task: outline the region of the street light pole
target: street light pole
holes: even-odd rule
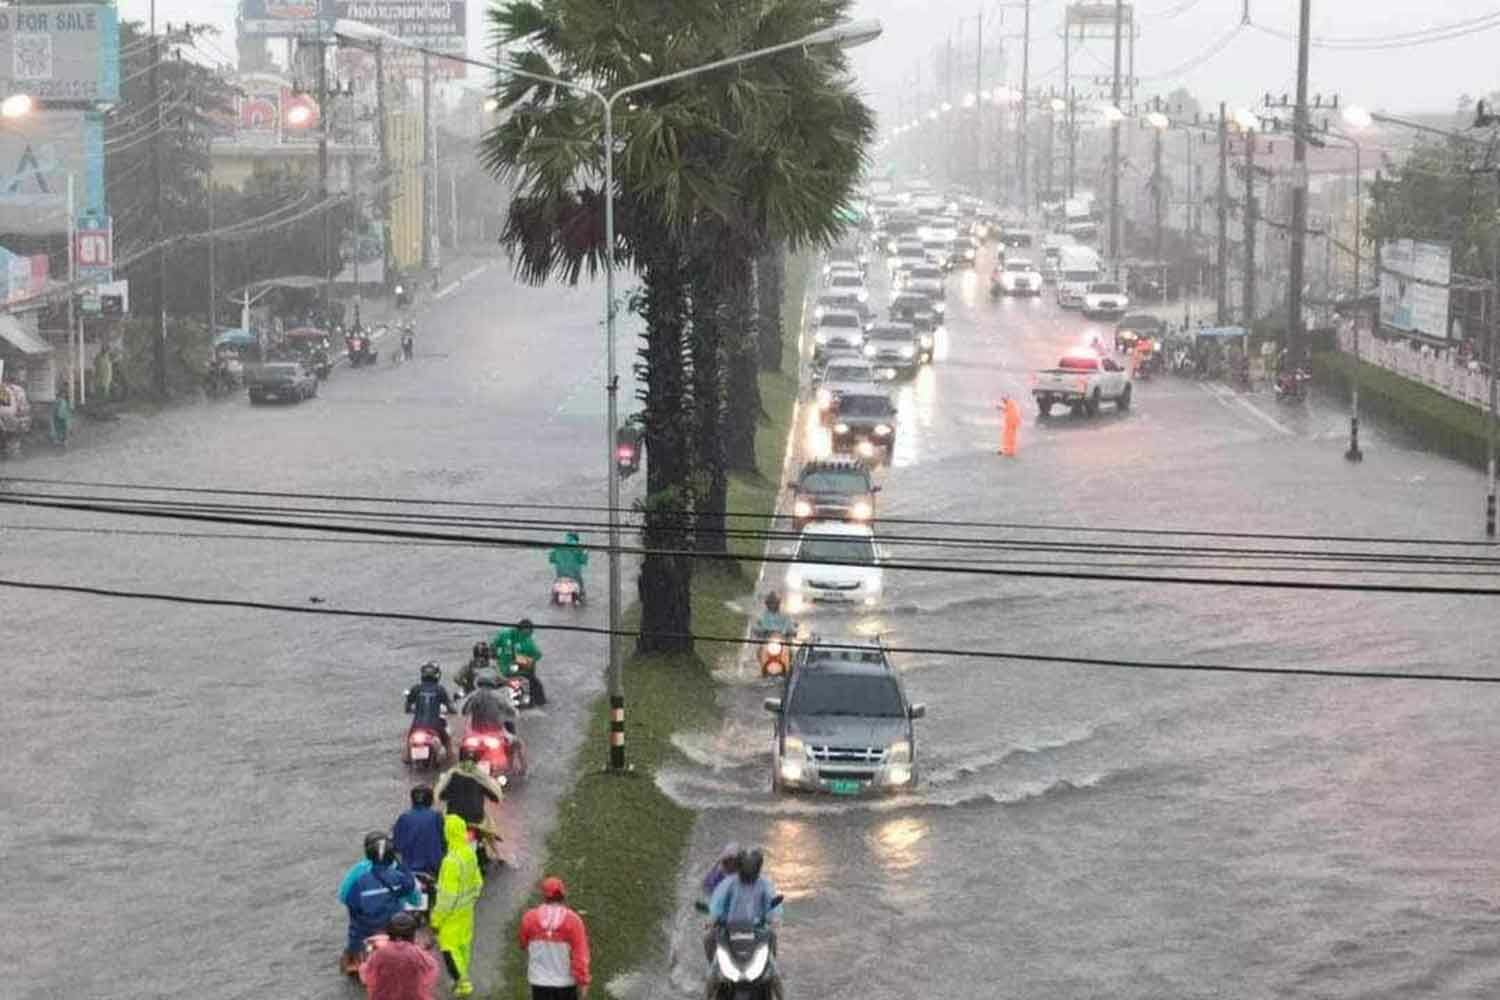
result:
[[[825,46],[852,47],[875,39],[883,31],[879,21],[872,19],[837,24],[796,40],[748,52],[622,87],[608,94],[590,86],[527,71],[516,67],[427,49],[363,23],[341,19],[335,25],[335,35],[357,42],[390,44],[410,50],[565,89],[600,102],[603,120],[605,244],[604,265],[606,292],[606,475],[608,486],[608,572],[609,584],[607,676],[610,703],[609,772],[621,773],[626,770],[623,664],[619,643],[621,628],[620,489],[615,464],[615,438],[619,426],[617,404],[619,378],[616,346],[614,160],[614,103],[622,98],[655,87],[790,50]]]

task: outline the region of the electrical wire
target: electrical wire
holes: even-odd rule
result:
[[[1174,79],[1185,75],[1220,54],[1244,29],[1244,23],[1237,23],[1195,55],[1168,70],[1157,73],[1143,75],[1138,78],[1145,82],[1160,82]]]
[[[1377,51],[1396,48],[1408,48],[1461,38],[1500,27],[1500,11],[1469,20],[1410,32],[1364,38],[1334,38],[1315,36],[1308,43],[1313,47],[1332,50],[1353,51]],[[1296,42],[1297,36],[1292,32],[1254,23],[1255,28],[1266,34],[1284,41]]]
[[[1309,677],[1343,680],[1392,680],[1434,683],[1500,684],[1500,676],[1449,672],[1437,673],[1352,668],[1346,670],[1312,667],[1273,667],[1153,661],[1033,653],[1014,651],[890,645],[881,645],[888,654],[1011,661],[1155,671]],[[520,622],[408,612],[334,608],[323,605],[298,605],[242,599],[217,598],[76,584],[63,584],[0,578],[0,588],[107,598],[150,601],[189,606],[378,620],[495,629],[515,626]],[[537,623],[532,626],[539,631],[591,635],[607,638],[632,638],[647,634],[638,630],[556,623]],[[655,638],[740,646],[760,646],[771,640],[748,637],[652,632]],[[817,647],[830,650],[861,651],[870,649],[866,644],[818,641]]]
[[[603,505],[461,500],[318,492],[276,491],[254,489],[18,476],[0,476],[0,485],[12,483],[62,487],[282,499],[499,510],[577,511],[588,513],[609,513],[610,507]],[[881,517],[880,523],[1081,534],[1108,534],[1370,544],[1458,547],[1494,549],[1493,542],[1433,537],[1261,532],[1170,528],[1114,527],[957,519],[953,520],[901,517]],[[787,515],[730,511],[725,516],[732,519],[785,520]],[[633,508],[620,507],[621,513],[640,513]]]
[[[1500,597],[1500,589],[1491,588],[1385,583],[1341,583],[1287,579],[1184,576],[1121,572],[1107,573],[1050,569],[1004,569],[947,563],[939,567],[910,561],[885,560],[880,563],[881,570],[930,572],[948,575],[1051,579],[1099,582],[1138,583],[1310,591],[1480,597]],[[0,504],[221,524],[422,540],[475,542],[501,548],[541,550],[555,547],[554,541],[503,536],[456,535],[402,528],[305,522],[241,515],[197,513],[185,510],[152,510],[106,504],[31,500],[0,496]],[[661,556],[709,561],[738,562],[741,558],[733,554],[622,545],[613,551],[632,556]],[[869,565],[858,561],[830,559],[803,560],[797,557],[765,554],[756,560],[762,563],[860,567]],[[610,551],[609,546],[585,543],[579,546],[586,551]]]

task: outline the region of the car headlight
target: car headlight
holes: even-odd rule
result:
[[[938,302],[933,305],[934,312],[940,316],[945,314],[946,310],[946,304],[942,302]]]
[[[825,410],[831,405],[832,397],[831,391],[825,388],[819,388],[816,394],[816,404],[820,410]]]
[[[946,330],[945,326],[939,325],[934,332],[935,335],[942,336],[946,336]]]
[[[756,950],[745,970],[743,981],[751,983],[757,982],[763,975],[769,960],[770,953],[768,944],[762,944]]]
[[[783,757],[801,757],[805,755],[805,746],[804,742],[800,737],[792,735],[786,735],[783,741]]]
[[[815,320],[821,320],[827,311],[824,306],[817,306],[814,311]]]
[[[834,432],[841,434],[848,433],[850,429],[850,425],[845,422],[837,422],[834,426]]]
[[[930,333],[922,333],[920,336],[920,343],[924,349],[932,349],[934,342],[933,335]]]
[[[862,288],[856,293],[857,300],[862,303],[868,301],[868,291]]]
[[[851,519],[859,521],[865,521],[871,518],[873,514],[873,508],[870,502],[861,500],[851,505],[850,514]]]
[[[879,424],[875,426],[874,431],[875,435],[883,437],[888,436],[892,433],[893,429],[889,424]]]
[[[793,509],[794,516],[800,518],[807,518],[812,516],[814,511],[813,505],[808,500],[799,499],[795,501]]]
[[[903,345],[900,349],[900,353],[903,358],[909,359],[914,357],[916,352],[914,346],[907,344],[909,345]]]
[[[889,745],[887,759],[887,763],[910,763],[912,759],[912,748],[909,740],[900,740]]]
[[[829,336],[826,332],[820,331],[815,334],[815,342],[819,345],[826,345],[828,342]]]
[[[740,981],[742,976],[724,948],[717,948],[715,952],[718,970],[721,977],[725,982],[734,983]]]
[[[864,354],[868,357],[875,357],[877,353],[877,347],[873,344],[867,344],[864,349]]]

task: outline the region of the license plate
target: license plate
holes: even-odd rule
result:
[[[430,754],[430,749],[425,746],[416,746],[411,749],[411,757],[413,761],[423,761],[428,759]]]
[[[829,790],[836,795],[857,795],[862,791],[863,783],[857,780],[849,779],[834,779],[829,781]]]

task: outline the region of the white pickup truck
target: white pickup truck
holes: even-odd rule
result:
[[[1114,359],[1089,353],[1064,355],[1055,368],[1039,371],[1034,375],[1032,392],[1042,417],[1050,416],[1054,404],[1063,403],[1075,413],[1084,413],[1091,417],[1097,416],[1102,402],[1112,401],[1120,412],[1128,410],[1131,402],[1132,386],[1130,373]]]

